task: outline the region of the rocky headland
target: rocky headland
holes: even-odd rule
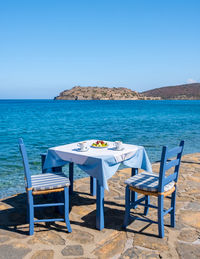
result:
[[[148,100],[161,99],[158,97],[147,97],[142,94],[139,93],[130,89],[121,87],[117,88],[99,87],[86,87],[76,86],[71,89],[61,92],[58,96],[53,99],[58,100],[143,100],[150,99]]]
[[[141,92],[140,93],[127,88],[121,87],[116,88],[116,87],[111,88],[107,87],[93,87],[89,86],[87,87],[75,86],[71,89],[62,91],[58,96],[53,99],[58,100],[200,100],[200,83],[194,83],[192,84],[188,84],[172,86],[163,87]]]
[[[193,84],[188,84],[172,86],[169,86],[158,88],[153,89],[148,91],[142,92],[143,95],[147,97],[158,97],[158,95],[161,99],[182,100],[200,100],[200,83],[191,83]]]

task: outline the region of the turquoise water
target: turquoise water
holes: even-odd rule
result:
[[[34,175],[41,171],[40,157],[40,153],[44,152],[50,147],[91,138],[110,140],[121,140],[124,142],[138,145],[142,145],[146,148],[151,162],[159,159],[162,145],[166,145],[170,146],[177,145],[181,139],[185,139],[185,153],[200,152],[199,144],[200,132],[200,101],[64,101],[42,100],[0,100],[0,197],[4,197],[16,193],[24,191],[24,180],[22,164],[17,144],[19,136],[23,138],[27,147],[31,171]],[[83,177],[86,175],[76,167],[76,178]],[[67,166],[65,170],[67,174]]]

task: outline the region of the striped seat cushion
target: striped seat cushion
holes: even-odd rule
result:
[[[126,184],[133,187],[141,190],[154,192],[158,192],[158,188],[159,178],[157,175],[153,174],[144,173],[140,173],[126,180],[125,183]],[[169,191],[175,184],[175,182],[173,181],[164,186],[164,191]]]
[[[57,173],[47,173],[35,175],[32,175],[31,178],[33,191],[47,190],[59,188],[60,188],[71,185],[69,180],[63,173],[59,172]]]

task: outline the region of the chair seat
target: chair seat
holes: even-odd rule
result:
[[[133,187],[138,189],[141,190],[153,192],[158,192],[158,189],[159,177],[155,174],[141,173],[134,176],[133,176],[125,181],[125,185],[126,184]],[[171,182],[164,186],[164,192],[168,191],[174,187],[175,183],[173,180],[172,182]]]
[[[60,188],[65,187],[70,185],[70,181],[69,180],[63,173],[59,172],[55,173],[46,173],[42,174],[34,175],[31,176],[32,186],[32,190],[35,191],[48,190]]]

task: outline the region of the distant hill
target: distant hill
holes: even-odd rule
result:
[[[53,99],[58,100],[142,100],[147,99],[147,98],[137,92],[127,88],[120,87],[116,88],[100,87],[86,87],[76,86],[71,89],[61,92],[58,96]],[[153,97],[152,97],[148,97],[148,99],[158,99]]]
[[[142,92],[141,94],[147,97],[161,97],[161,99],[200,99],[200,83],[191,83],[193,84],[188,84],[172,86],[163,87],[154,89],[147,91]]]

